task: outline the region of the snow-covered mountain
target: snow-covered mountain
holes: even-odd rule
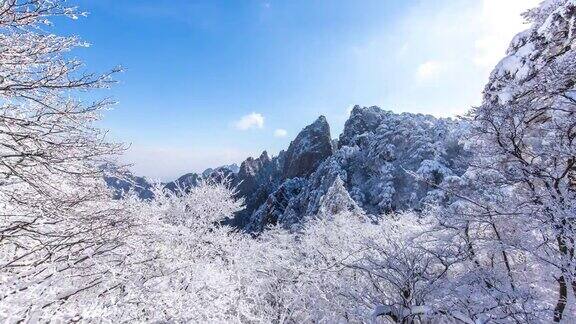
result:
[[[153,198],[152,187],[152,183],[147,179],[145,177],[137,176],[126,170],[119,170],[115,167],[111,165],[102,166],[106,171],[106,175],[103,177],[106,184],[113,192],[113,196],[116,200],[122,198],[126,192],[133,191],[136,195],[142,199],[149,199]]]
[[[113,189],[113,194],[115,198],[122,198],[127,192],[132,191],[141,199],[149,199],[154,197],[152,190],[153,182],[145,177],[137,176],[128,171],[122,170],[114,170],[111,166],[107,166],[108,170],[105,180],[109,188]],[[239,168],[235,163],[214,168],[209,168],[200,173],[188,173],[181,176],[177,179],[173,181],[161,184],[161,186],[174,192],[181,189],[185,191],[189,188],[198,185],[204,179],[219,176],[238,173]]]
[[[420,209],[428,202],[438,202],[447,199],[434,187],[463,173],[467,164],[466,153],[458,141],[459,122],[448,119],[438,119],[431,116],[404,113],[399,115],[376,107],[364,107],[356,106],[352,111],[338,142],[338,148],[322,160],[316,169],[309,176],[291,177],[284,180],[252,214],[247,222],[247,230],[258,231],[268,225],[279,222],[286,225],[299,223],[305,217],[317,214],[331,191],[343,194],[334,187],[342,186],[347,192],[344,196],[349,196],[355,206],[348,206],[352,208],[358,207],[370,214],[376,214],[409,209]],[[306,135],[307,128],[298,137]]]
[[[427,115],[404,113],[398,114],[375,107],[365,107],[355,106],[338,140],[332,140],[329,125],[325,117],[321,116],[299,133],[286,150],[273,157],[265,151],[257,158],[249,157],[238,166],[232,165],[209,169],[200,174],[190,173],[164,185],[168,190],[186,189],[196,185],[203,179],[221,179],[226,177],[236,189],[237,197],[244,200],[245,209],[237,214],[231,225],[251,231],[259,231],[269,225],[281,223],[287,226],[298,223],[305,217],[317,214],[332,192],[349,198],[346,203],[349,208],[359,208],[370,215],[410,209],[422,209],[427,202],[440,202],[446,198],[434,187],[463,173],[467,164],[467,154],[458,140],[460,122],[450,119],[440,119]],[[143,179],[131,176],[139,184],[138,194],[144,198],[150,197],[149,186]],[[109,181],[110,185],[116,188],[116,182],[123,184],[117,188],[126,191],[127,181]]]

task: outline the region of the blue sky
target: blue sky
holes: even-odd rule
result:
[[[332,137],[338,137],[352,105],[375,105],[398,112],[426,113],[438,116],[454,116],[479,103],[481,91],[491,69],[503,55],[512,35],[526,28],[517,14],[539,2],[535,0],[394,0],[334,1],[294,0],[195,1],[177,0],[76,0],[77,4],[90,15],[75,22],[58,22],[56,28],[65,33],[78,35],[93,45],[74,53],[85,61],[88,70],[102,71],[121,64],[126,71],[117,77],[120,83],[109,92],[119,103],[113,110],[106,113],[102,125],[109,130],[112,139],[132,144],[122,160],[133,164],[134,173],[167,181],[189,171],[200,171],[208,167],[240,161],[265,149],[274,154],[286,147],[299,130],[320,115],[325,115],[332,126]]]

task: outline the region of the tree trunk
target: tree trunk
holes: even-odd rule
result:
[[[559,277],[558,282],[559,286],[558,291],[559,294],[557,304],[554,311],[554,322],[560,322],[562,319],[563,315],[567,302],[567,296],[568,290],[566,280],[564,276],[565,275],[563,275]]]

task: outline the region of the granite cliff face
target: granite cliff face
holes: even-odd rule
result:
[[[268,154],[265,150],[257,159],[250,157],[242,163],[237,174],[231,177],[231,184],[237,191],[237,197],[244,199],[245,209],[239,212],[233,220],[231,224],[237,227],[243,227],[245,226],[253,211],[263,204],[270,192],[274,189],[278,182],[278,158],[271,159]]]
[[[243,162],[242,163],[236,178],[237,190],[244,196],[257,191],[270,177],[273,170],[273,162],[265,150],[257,159],[250,157]]]
[[[319,164],[333,153],[332,148],[332,140],[330,136],[330,128],[325,116],[320,116],[315,122],[303,129],[291,143],[285,154],[282,176],[286,179],[301,177],[305,177],[309,175],[317,168]]]
[[[275,225],[280,221],[292,199],[299,194],[306,183],[306,180],[302,178],[293,178],[285,181],[274,191],[270,193],[263,204],[251,214],[244,227],[244,229],[250,232],[259,232],[267,226]]]
[[[304,178],[308,176],[327,158],[332,154],[332,142],[329,125],[324,116],[320,116],[316,121],[303,129],[291,143],[287,150],[280,152],[278,156],[271,159],[265,151],[258,159],[249,158],[243,162],[238,173],[232,182],[237,186],[238,196],[244,198],[246,209],[237,214],[233,225],[246,228],[252,231],[259,230],[262,226],[275,223],[278,215],[282,212],[290,197],[297,192],[301,182],[300,178]]]

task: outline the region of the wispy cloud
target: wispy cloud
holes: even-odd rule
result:
[[[251,129],[260,129],[264,127],[264,118],[262,114],[253,112],[240,118],[239,120],[234,123],[236,129],[243,131]]]
[[[419,81],[426,81],[438,76],[439,73],[441,69],[441,64],[440,62],[431,60],[432,61],[427,61],[419,65],[416,72],[416,79]]]
[[[274,132],[274,136],[277,137],[282,138],[280,137],[285,137],[287,135],[287,131],[283,129],[276,129]]]

